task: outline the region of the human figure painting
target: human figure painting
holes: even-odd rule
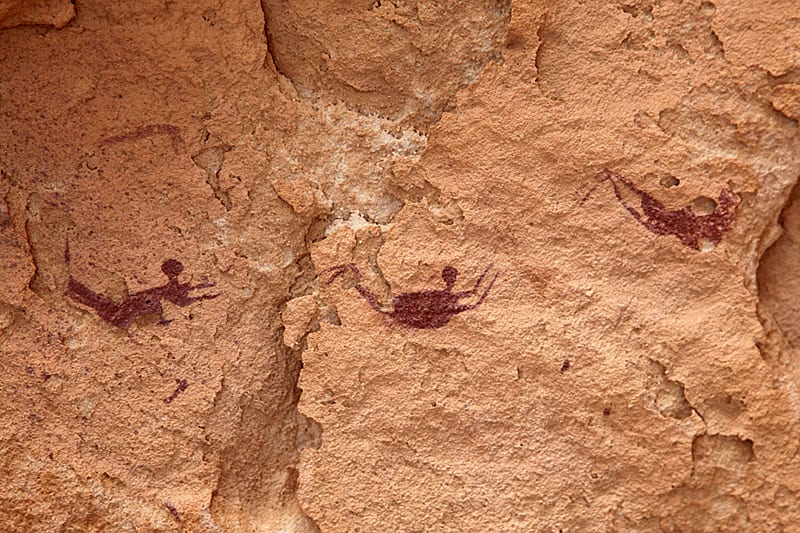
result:
[[[486,299],[499,275],[496,271],[492,276],[488,276],[494,265],[491,265],[479,276],[472,289],[458,292],[453,291],[458,275],[457,269],[447,265],[442,272],[442,278],[445,284],[445,289],[403,293],[392,298],[393,310],[387,311],[382,308],[373,293],[362,284],[362,276],[356,265],[349,263],[332,267],[322,271],[321,275],[331,273],[326,283],[331,283],[347,272],[351,272],[357,281],[354,287],[374,310],[387,316],[397,324],[415,329],[433,329],[445,326],[454,315],[467,311],[477,309]],[[477,300],[471,303],[462,303],[460,301],[478,296]]]
[[[66,294],[69,298],[94,310],[98,317],[110,324],[125,330],[136,317],[152,314],[157,314],[159,318],[158,324],[165,325],[171,322],[163,317],[162,299],[183,307],[199,301],[217,298],[219,294],[209,294],[197,296],[189,296],[189,292],[198,289],[213,287],[215,283],[202,283],[194,285],[179,282],[178,278],[184,269],[183,263],[175,259],[166,259],[161,266],[161,271],[169,278],[165,284],[128,295],[119,303],[104,295],[96,292],[78,280],[70,272]],[[66,245],[64,256],[65,262],[69,265],[70,261],[69,244]]]
[[[597,176],[599,180],[586,194],[581,201],[582,206],[599,185],[605,182],[611,182],[617,199],[624,208],[644,227],[652,233],[661,236],[671,235],[677,237],[683,245],[698,251],[704,251],[719,244],[723,236],[731,227],[735,219],[735,208],[739,201],[738,196],[728,187],[722,189],[711,213],[705,214],[696,214],[689,205],[678,209],[669,209],[651,195],[636,186],[628,179],[608,169],[604,169]],[[621,193],[623,187],[638,197],[640,201],[640,209],[629,204]]]

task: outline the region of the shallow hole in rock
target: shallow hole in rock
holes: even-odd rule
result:
[[[700,5],[700,10],[703,14],[707,15],[711,15],[716,11],[716,7],[714,3],[709,1],[703,1]]]
[[[692,210],[695,214],[700,216],[712,214],[717,207],[717,203],[712,199],[704,196],[699,196],[693,201],[692,206]]]
[[[667,175],[662,177],[659,182],[662,187],[667,188],[675,187],[680,185],[680,180],[671,175]]]
[[[709,252],[715,249],[717,243],[709,239],[702,237],[698,239],[699,251],[703,253]]]

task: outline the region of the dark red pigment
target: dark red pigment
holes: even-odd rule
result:
[[[164,124],[154,124],[140,127],[132,132],[106,138],[99,142],[104,145],[113,144],[127,141],[131,141],[158,135],[166,135],[170,137],[172,142],[172,146],[176,154],[179,153],[180,149],[183,145],[183,140],[179,126]]]
[[[471,304],[460,304],[459,300],[475,296],[493,265],[489,266],[480,276],[471,290],[458,292],[452,292],[459,273],[453,266],[446,266],[441,273],[446,286],[445,290],[430,290],[406,293],[393,297],[393,311],[384,311],[373,294],[361,284],[361,274],[355,264],[346,264],[325,269],[320,275],[333,272],[327,283],[331,283],[346,272],[351,271],[358,281],[354,287],[374,310],[386,315],[398,324],[419,329],[434,329],[446,325],[453,316],[459,313],[474,309],[481,305],[488,295],[499,274],[495,273],[477,301]]]
[[[607,169],[598,174],[600,181],[591,188],[581,201],[582,205],[601,183],[608,181],[612,183],[617,199],[630,214],[649,231],[657,235],[674,235],[686,246],[695,250],[701,250],[701,241],[705,240],[717,245],[722,239],[724,233],[730,229],[735,219],[735,207],[739,201],[738,196],[729,188],[723,188],[720,193],[713,212],[705,215],[696,215],[689,206],[674,210],[667,209],[662,203],[646,192],[638,188],[628,179]],[[619,186],[623,186],[639,196],[641,205],[641,213],[625,201],[620,192]]]
[[[176,507],[169,502],[164,500],[164,504],[167,509],[170,513],[178,522],[182,521],[181,517]]]
[[[169,404],[177,398],[179,394],[186,390],[188,386],[187,380],[183,379],[176,379],[177,387],[170,396],[164,399],[165,404]]]
[[[140,316],[151,314],[158,314],[160,319],[158,323],[164,325],[168,324],[172,321],[163,318],[162,299],[182,307],[187,306],[198,301],[216,298],[220,294],[215,294],[192,297],[188,296],[188,291],[216,286],[213,282],[194,285],[179,282],[178,277],[182,272],[184,268],[181,262],[175,259],[168,259],[162,263],[161,270],[168,278],[168,282],[163,285],[128,295],[121,303],[117,303],[105,296],[95,292],[85,285],[77,280],[70,274],[65,294],[73,300],[94,309],[97,315],[108,323],[123,329],[127,328],[134,319]],[[70,261],[69,248],[67,244],[65,251],[65,260],[68,265]]]

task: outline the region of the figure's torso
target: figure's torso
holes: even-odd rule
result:
[[[457,297],[449,291],[426,291],[402,294],[393,299],[394,309],[389,315],[397,322],[415,328],[424,329],[431,329],[444,326],[457,311],[456,309]]]

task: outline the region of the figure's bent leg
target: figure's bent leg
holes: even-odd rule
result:
[[[163,317],[163,308],[161,303],[159,302],[154,312],[158,314],[159,318],[158,325],[166,325],[170,324],[173,320],[172,319],[168,320]]]
[[[100,294],[96,293],[87,286],[77,280],[70,275],[69,277],[67,290],[65,292],[66,295],[77,302],[92,308],[99,312],[111,308],[117,308],[116,304],[110,299]]]
[[[121,307],[112,300],[101,294],[96,293],[70,275],[67,289],[65,293],[68,297],[77,302],[93,309],[100,318],[114,325],[118,325],[115,320],[116,315]]]
[[[333,273],[327,281],[327,285],[331,283],[348,271],[351,271],[359,282],[354,287],[368,303],[373,309],[379,312],[384,313],[376,297],[372,294],[370,290],[363,286],[360,282],[362,278],[360,271],[354,263],[346,263],[348,264],[338,265],[324,270],[319,273],[319,277],[331,272]]]

